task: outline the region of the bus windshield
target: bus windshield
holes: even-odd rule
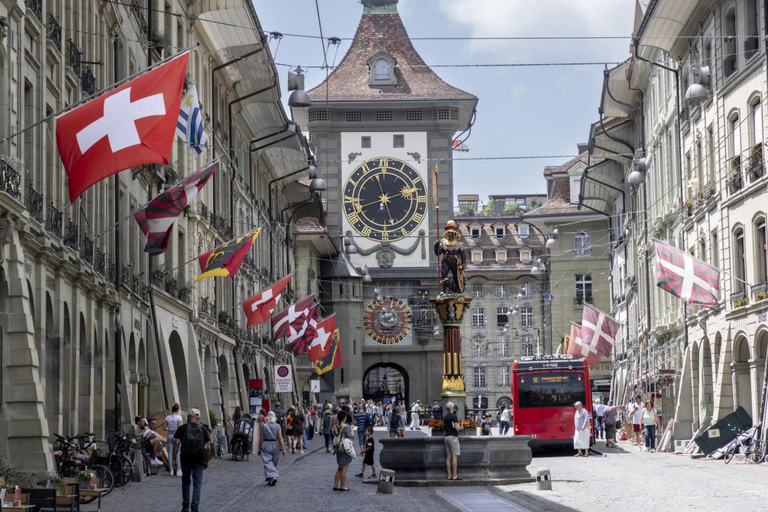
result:
[[[518,382],[517,408],[561,407],[572,406],[577,400],[586,403],[585,385],[583,373],[579,372],[536,373],[532,372],[517,376]]]

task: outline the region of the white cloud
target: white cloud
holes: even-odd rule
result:
[[[543,0],[535,1],[509,0],[442,0],[438,3],[445,16],[456,24],[468,26],[472,37],[568,36],[627,36],[626,45],[620,45],[628,49],[633,20],[634,2],[623,0]],[[483,41],[476,40],[468,42],[468,49],[474,53],[502,54],[508,61],[537,58],[553,55],[584,58],[591,57],[618,59],[627,56],[616,55],[617,40],[518,41],[500,40]]]

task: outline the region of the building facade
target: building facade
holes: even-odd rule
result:
[[[329,261],[321,278],[328,301],[339,322],[349,326],[343,340],[344,368],[329,374],[337,399],[391,399],[432,401],[440,399],[442,380],[442,340],[433,330],[434,319],[426,298],[437,295],[436,260],[432,247],[443,228],[437,225],[437,199],[441,212],[453,212],[452,150],[455,133],[469,128],[478,98],[446,83],[428,67],[413,46],[397,11],[397,1],[364,0],[362,17],[348,52],[326,80],[308,92],[313,105],[306,109],[294,109],[295,118],[307,126],[321,172],[328,185],[328,209],[326,221],[329,237],[342,253]],[[373,282],[363,285],[361,279],[366,270]]]
[[[246,406],[249,378],[263,378],[270,393],[273,364],[293,361],[281,345],[272,341],[265,326],[246,333],[241,301],[294,268],[300,243],[292,226],[278,214],[295,199],[310,200],[309,188],[291,183],[293,196],[284,189],[310,163],[305,139],[284,114],[269,49],[251,3],[234,0],[219,2],[167,2],[150,10],[131,3],[38,1],[0,3],[0,137],[26,130],[1,144],[0,181],[0,349],[2,353],[0,448],[31,469],[52,469],[49,441],[53,432],[70,435],[88,430],[105,439],[106,429],[131,425],[135,415],[161,414],[174,402],[228,419],[236,405]],[[169,165],[134,168],[98,183],[68,206],[65,175],[54,144],[55,121],[35,123],[196,43],[201,45],[190,52],[187,85],[196,85],[211,147],[198,158],[180,142],[175,143]],[[167,253],[151,260],[143,252],[144,239],[130,214],[155,195],[217,157],[221,164],[213,179],[177,221]],[[210,279],[194,284],[196,256],[258,225],[266,228],[234,279]],[[320,265],[310,244],[304,244],[307,256]],[[288,302],[297,291],[293,286],[285,298]],[[250,62],[239,58],[260,54]]]
[[[589,303],[606,312],[610,311],[609,265],[610,243],[607,217],[597,212],[578,209],[582,178],[589,167],[594,163],[586,151],[575,158],[559,166],[549,166],[544,171],[547,187],[547,199],[543,205],[530,211],[522,216],[523,220],[531,224],[544,235],[555,240],[555,245],[551,247],[542,267],[549,273],[551,298],[546,306],[549,310],[552,347],[546,353],[562,352],[562,343],[565,337],[569,336],[572,322],[581,323],[584,302]],[[609,392],[610,362],[606,360],[591,373],[593,395],[601,394],[605,395]]]
[[[545,238],[539,231],[525,222],[517,209],[509,210],[505,209],[494,215],[458,214],[455,218],[465,242],[467,287],[466,294],[472,298],[471,313],[462,330],[462,364],[465,373],[466,409],[474,413],[489,410],[494,411],[503,403],[511,406],[511,367],[514,360],[547,352],[551,349],[548,301],[544,298],[548,290],[549,276],[546,270],[540,271],[537,261],[546,258]],[[532,196],[517,196],[529,205]]]

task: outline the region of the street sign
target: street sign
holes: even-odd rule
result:
[[[554,297],[551,293],[547,293],[544,297],[546,301],[552,302],[554,298]]]
[[[291,366],[287,365],[274,365],[275,373],[275,393],[288,393],[292,392],[292,373]]]

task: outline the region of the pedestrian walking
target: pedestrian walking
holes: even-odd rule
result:
[[[595,403],[594,410],[596,411],[597,419],[595,426],[595,438],[603,438],[605,434],[604,416],[605,404],[602,404],[600,398],[596,398]]]
[[[281,428],[284,439],[286,439],[286,427],[285,425],[286,411],[282,409],[280,402],[276,402],[274,411],[277,419],[277,423]]]
[[[439,405],[437,401],[435,401],[433,406],[432,407],[432,418],[433,420],[437,420],[441,419],[442,413],[442,409],[440,405]]]
[[[444,418],[445,437],[444,442],[446,449],[446,458],[447,480],[463,480],[458,475],[457,471],[458,467],[458,458],[460,454],[460,445],[458,437],[458,431],[463,429],[459,422],[455,411],[456,407],[453,402],[449,402],[445,405],[448,412]]]
[[[358,405],[358,407],[354,415],[354,420],[357,432],[357,437],[359,446],[362,451],[364,445],[365,429],[369,423],[369,416],[366,410],[366,405],[364,401],[361,401]]]
[[[292,446],[292,450],[299,450],[301,454],[303,454],[306,417],[303,411],[303,406],[300,404],[296,406],[293,415],[293,422],[294,446]]]
[[[277,422],[276,414],[271,411],[266,415],[266,423],[262,424],[259,441],[258,454],[262,457],[267,485],[272,486],[276,485],[279,474],[277,466],[279,460],[280,454],[285,455],[286,451],[285,443],[282,434],[282,430]]]
[[[341,410],[337,415],[339,423],[335,428],[334,436],[335,438],[334,443],[338,468],[334,476],[334,485],[333,489],[336,491],[347,491],[351,490],[346,485],[347,474],[352,458],[347,452],[344,445],[344,440],[351,442],[352,436],[351,428],[347,422],[348,418],[348,412]]]
[[[370,466],[372,471],[370,478],[374,480],[377,476],[376,469],[374,463],[374,458],[375,444],[373,436],[373,426],[367,426],[364,431],[364,442],[361,450],[364,455],[361,472],[355,476],[359,478],[364,478],[365,470],[366,466]]]
[[[590,416],[589,412],[584,409],[581,401],[574,402],[575,411],[574,416],[574,447],[577,451],[576,456],[582,456],[589,457],[590,436],[589,425]]]
[[[510,411],[507,406],[506,402],[503,402],[500,409],[499,418],[499,435],[505,435],[508,433],[510,425]]]
[[[629,407],[627,411],[632,425],[632,434],[633,444],[638,445],[638,450],[642,451],[643,448],[641,440],[642,433],[643,411],[643,405],[641,401],[641,396],[637,395],[634,402]]]
[[[169,447],[173,448],[175,435],[179,427],[183,423],[183,419],[179,413],[180,407],[179,403],[174,403],[170,415],[166,416],[165,420],[165,424],[168,431],[167,441]],[[178,456],[174,458],[177,468],[181,466],[180,458]],[[178,473],[178,469],[174,468],[172,473],[175,477]]]
[[[660,420],[651,400],[646,400],[644,404],[644,408],[642,412],[642,419],[644,428],[645,442],[645,450],[649,452],[656,452],[656,430],[661,428]]]
[[[322,425],[322,432],[324,439],[327,454],[331,452],[332,442],[331,428],[332,426],[332,413],[330,408],[326,408],[323,414]]]
[[[612,401],[609,400],[603,411],[603,424],[605,432],[606,447],[612,448],[616,446],[616,435],[618,420],[618,412]]]
[[[481,424],[481,436],[492,436],[492,416],[490,412],[486,412],[483,420]]]
[[[295,453],[294,442],[294,416],[295,408],[291,406],[286,412],[285,421],[285,436],[287,443],[291,453]]]
[[[202,489],[203,472],[208,466],[208,461],[211,456],[211,439],[209,433],[200,423],[200,410],[192,407],[187,414],[187,423],[179,426],[174,437],[173,458],[173,469],[178,471],[177,456],[179,456],[182,474],[182,512],[189,512],[191,507],[191,512],[198,512]],[[190,484],[192,484],[192,494],[190,502]]]
[[[413,402],[411,408],[410,429],[413,430],[419,429],[419,416],[420,408],[418,402]]]

